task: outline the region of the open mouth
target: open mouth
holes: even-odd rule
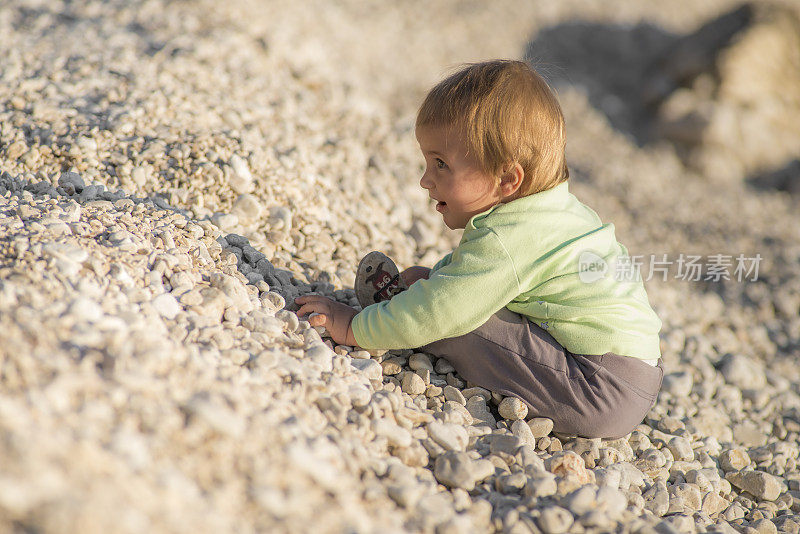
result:
[[[436,205],[436,210],[441,212],[446,206],[447,205],[446,202],[440,201],[438,201]]]

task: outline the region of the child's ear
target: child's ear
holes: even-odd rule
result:
[[[517,162],[513,162],[504,166],[499,185],[501,194],[504,197],[510,197],[517,193],[522,183],[524,176],[524,171],[521,165]]]

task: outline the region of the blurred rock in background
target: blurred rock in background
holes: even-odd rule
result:
[[[571,22],[541,31],[528,47],[527,56],[548,71],[557,84],[575,84],[586,88],[594,105],[605,113],[614,127],[631,135],[640,146],[665,140],[673,144],[686,164],[712,181],[728,182],[751,178],[754,185],[796,192],[800,178],[793,163],[800,152],[800,8],[794,3],[760,2],[743,5],[720,14],[686,35],[673,35],[649,23],[641,22],[634,26]]]

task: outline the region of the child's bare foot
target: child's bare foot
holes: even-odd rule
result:
[[[394,262],[384,254],[378,251],[373,251],[368,254],[360,261],[355,278],[355,291],[357,299],[363,308],[375,303],[390,299],[395,295],[405,290],[407,286],[400,274]]]

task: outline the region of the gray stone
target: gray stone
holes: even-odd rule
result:
[[[542,510],[536,522],[540,529],[546,534],[560,534],[568,532],[574,521],[572,514],[567,510],[559,506],[551,505]]]
[[[520,492],[526,485],[528,478],[523,472],[518,472],[514,473],[506,474],[497,478],[495,484],[496,488],[501,492],[505,494],[512,494]]]
[[[173,292],[179,295],[184,292],[190,290],[194,285],[194,281],[191,275],[185,271],[179,271],[172,274],[169,278],[169,282]]]
[[[216,226],[225,231],[236,230],[239,224],[239,219],[237,215],[232,213],[216,213],[211,216],[211,220]]]
[[[689,512],[701,510],[702,500],[702,496],[700,490],[696,485],[685,483],[670,485],[669,490],[670,496],[674,496],[678,497]],[[685,510],[677,510],[681,512]]]
[[[425,369],[431,372],[435,371],[433,367],[429,358],[426,354],[422,353],[413,353],[409,358],[409,367],[413,370],[417,371]]]
[[[466,407],[472,417],[475,421],[479,421],[493,427],[496,425],[496,420],[489,410],[485,398],[479,395],[476,395],[471,397],[467,400]]]
[[[454,387],[449,385],[444,387],[443,392],[444,396],[447,401],[452,401],[462,405],[466,406],[466,400],[464,396],[461,391]]]
[[[479,461],[473,461],[467,453],[458,451],[447,451],[437,457],[434,464],[434,476],[441,483],[452,488],[461,488],[465,490],[470,491],[474,489],[475,483],[480,481],[491,475],[494,469],[490,462],[485,460]]]
[[[777,534],[778,530],[775,524],[769,519],[765,518],[761,518],[751,522],[749,528],[753,529],[760,534]]]
[[[163,317],[168,319],[172,319],[183,309],[177,301],[173,295],[166,293],[162,293],[154,298],[151,303],[154,309]]]
[[[531,430],[532,434],[535,438],[542,438],[549,435],[553,428],[553,422],[550,418],[537,417],[530,419],[527,423]]]
[[[58,180],[58,185],[66,190],[68,194],[80,193],[85,188],[85,183],[79,174],[74,172],[62,172]]]
[[[252,191],[254,187],[252,174],[247,163],[243,158],[236,154],[230,157],[230,164],[233,171],[232,175],[230,177],[230,187],[237,193],[248,193]]]
[[[398,357],[393,357],[380,362],[383,369],[383,374],[388,376],[395,375],[399,374],[402,370],[403,366],[403,359]]]
[[[232,213],[238,217],[241,224],[248,225],[258,222],[260,220],[263,210],[261,203],[256,196],[249,194],[241,194],[236,200],[232,208]]]
[[[560,504],[577,516],[583,515],[597,508],[597,502],[596,498],[597,494],[595,489],[588,485],[586,485],[570,493],[561,500]]]
[[[708,492],[703,498],[701,508],[704,513],[713,519],[730,505],[729,501],[714,492]]]
[[[318,364],[324,372],[331,372],[333,367],[333,360],[335,353],[324,344],[316,344],[308,348],[306,352],[306,358]],[[273,318],[269,319],[278,320]]]
[[[275,269],[271,262],[264,257],[257,260],[255,267],[256,271],[264,277],[265,281],[269,277],[274,277]]]
[[[610,467],[610,469],[615,469],[619,470],[621,475],[620,484],[620,488],[626,490],[631,487],[636,487],[640,488],[644,486],[646,478],[642,472],[632,464],[628,462],[621,462]]]
[[[468,400],[472,397],[476,395],[481,395],[487,402],[491,397],[491,392],[484,388],[476,386],[461,390],[464,397]]]
[[[667,513],[669,506],[669,493],[665,484],[662,480],[657,480],[647,491],[642,494],[644,501],[644,507],[655,515],[660,517]]]
[[[511,428],[512,434],[518,438],[522,443],[526,443],[532,447],[536,447],[536,440],[528,424],[522,420],[517,420],[512,423]]]
[[[725,478],[734,486],[749,493],[760,500],[775,501],[785,489],[780,478],[762,471],[740,471],[738,472],[730,472],[726,474]]]
[[[434,369],[436,373],[442,375],[446,375],[449,373],[455,372],[455,368],[444,358],[439,358],[436,363]]]
[[[242,257],[247,263],[251,264],[257,268],[258,264],[261,260],[266,260],[265,255],[250,245],[246,245],[241,248],[242,252]],[[265,274],[258,270],[262,275]]]
[[[747,452],[742,448],[736,448],[723,451],[718,457],[719,465],[722,470],[727,472],[734,471],[738,471],[750,465],[750,458]]]
[[[391,446],[398,447],[409,447],[412,442],[412,437],[409,431],[391,422],[384,419],[374,419],[372,422],[372,429],[375,434],[386,438]]]
[[[87,251],[78,245],[71,243],[48,242],[43,244],[42,249],[43,253],[58,260],[62,260],[70,263],[81,264],[87,260],[89,256]]]
[[[733,354],[729,353],[724,356],[720,363],[720,371],[727,382],[741,389],[758,389],[763,388],[766,384],[766,378],[763,366],[761,363],[741,354]]]
[[[104,189],[102,185],[86,185],[83,189],[78,196],[78,202],[85,203],[92,200],[95,200]]]
[[[248,292],[243,283],[231,276],[220,273],[214,273],[211,277],[211,285],[221,290],[228,298],[231,304],[237,308],[241,312],[246,313],[250,312],[253,308]]]
[[[756,447],[764,445],[767,441],[768,436],[766,432],[762,431],[759,426],[752,422],[747,421],[736,425],[733,428],[733,438],[735,442],[747,447]]]
[[[377,361],[370,359],[352,359],[350,364],[359,371],[363,373],[371,380],[381,380],[382,374],[382,367]]]
[[[752,464],[763,464],[770,463],[773,459],[772,450],[768,447],[761,446],[763,447],[757,447],[746,450],[746,452]]]
[[[617,489],[609,486],[598,488],[596,495],[597,507],[606,513],[612,519],[617,520],[627,506],[627,499],[625,494]]]
[[[283,331],[284,327],[284,323],[275,317],[259,310],[254,310],[241,319],[242,325],[249,330],[274,336],[280,335]]]
[[[676,372],[667,374],[664,376],[663,381],[662,390],[670,394],[675,397],[686,397],[691,393],[693,385],[693,380],[691,372]]]
[[[404,508],[414,508],[423,496],[424,494],[424,487],[411,483],[406,483],[404,484],[391,484],[387,486],[387,494],[391,499]]]
[[[469,436],[463,426],[435,421],[432,421],[427,426],[428,435],[437,443],[447,450],[456,451],[464,450],[469,440]]]
[[[687,439],[679,436],[675,436],[668,441],[667,446],[675,460],[686,461],[692,461],[694,458],[694,453],[690,441]]]
[[[426,389],[426,385],[422,378],[417,373],[408,371],[404,374],[401,383],[402,391],[410,395],[418,395],[424,393]]]
[[[101,306],[94,301],[85,297],[77,297],[71,304],[69,308],[69,314],[77,319],[86,321],[92,323],[98,321],[104,316],[104,312]]]
[[[594,470],[596,481],[599,487],[605,487],[620,488],[622,477],[621,470],[617,469],[616,470],[613,465],[606,468],[600,468]]]
[[[558,487],[555,475],[546,471],[539,471],[532,475],[526,485],[523,493],[527,496],[539,498],[553,495],[557,493]]]
[[[662,451],[654,448],[650,448],[642,452],[639,458],[634,463],[638,468],[644,472],[651,472],[660,468],[666,465],[667,460]]]
[[[582,438],[578,437],[564,444],[564,450],[570,450],[581,456],[585,459],[588,457],[594,460],[599,459],[600,442],[602,441],[598,438]]]
[[[536,452],[534,448],[528,444],[523,444],[518,450],[516,454],[517,462],[524,468],[525,472],[531,475],[545,470],[544,462],[540,456]]]
[[[268,306],[275,310],[283,309],[286,305],[286,299],[280,294],[271,290],[262,297],[262,303],[268,304]]]
[[[233,233],[229,233],[223,239],[222,237],[218,240],[223,247],[236,247],[242,249],[247,246],[250,246],[249,240],[245,237],[241,235]]]
[[[285,232],[289,232],[292,228],[292,212],[284,206],[274,206],[269,209],[269,224],[276,230],[282,230]]]
[[[517,436],[504,434],[493,434],[489,436],[490,450],[493,453],[504,453],[512,456],[516,454],[519,448],[523,443]]]
[[[516,397],[506,397],[499,403],[498,410],[499,414],[505,419],[513,421],[524,419],[528,412],[528,408],[522,400]]]
[[[461,404],[454,401],[446,401],[442,407],[442,412],[446,417],[445,422],[449,422],[460,425],[470,425],[473,423],[473,419],[466,407]]]

